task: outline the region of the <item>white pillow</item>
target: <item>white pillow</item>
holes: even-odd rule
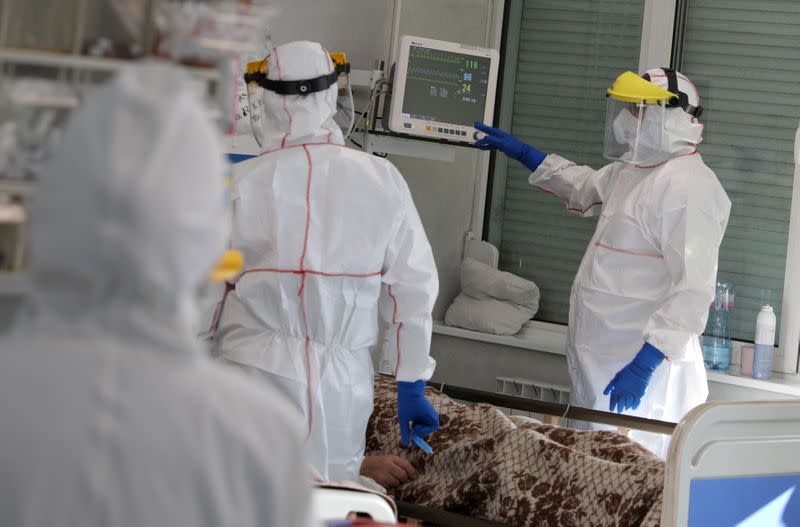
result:
[[[526,306],[521,306],[510,302],[493,299],[475,299],[461,292],[456,298],[446,313],[445,321],[448,325],[496,335],[513,335],[519,332],[522,326],[534,316],[537,311]]]
[[[534,313],[538,310],[540,295],[539,288],[535,283],[510,273],[498,270],[471,258],[467,258],[462,261],[461,274],[461,280],[462,292],[476,299],[490,299],[505,300],[532,309]]]

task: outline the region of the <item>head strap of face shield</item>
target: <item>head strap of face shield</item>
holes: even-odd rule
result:
[[[350,70],[350,63],[336,65],[333,72],[315,78],[304,80],[275,80],[267,78],[266,73],[260,72],[246,73],[244,77],[246,83],[254,82],[263,88],[271,91],[280,95],[299,95],[303,96],[322,91],[327,89],[336,83],[340,74],[349,74]]]
[[[698,119],[702,114],[704,109],[700,106],[693,106],[688,103],[688,95],[678,89],[678,80],[675,70],[668,68],[660,68],[663,70],[668,82],[667,90],[672,93],[679,95],[670,99],[665,106],[668,108],[674,108],[679,107],[692,116]],[[641,76],[646,80],[650,81],[650,75],[646,73]]]

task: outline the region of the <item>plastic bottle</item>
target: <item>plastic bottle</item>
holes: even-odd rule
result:
[[[752,372],[752,377],[759,379],[768,379],[771,377],[773,361],[775,333],[776,327],[776,318],[772,306],[768,305],[764,305],[758,315],[757,319],[755,343]]]
[[[732,283],[724,279],[718,279],[714,301],[710,307],[708,321],[704,333],[702,343],[704,362],[707,369],[727,370],[730,366],[731,354],[731,343],[730,322],[731,312],[734,306],[734,287]]]

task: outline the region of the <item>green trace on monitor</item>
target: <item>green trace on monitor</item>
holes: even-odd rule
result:
[[[468,126],[482,119],[487,95],[491,61],[490,57],[480,58],[461,53],[436,50],[419,46],[411,46],[409,52],[403,113],[422,120]]]

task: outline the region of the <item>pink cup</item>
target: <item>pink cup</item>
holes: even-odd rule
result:
[[[754,351],[754,345],[741,345],[741,355],[740,359],[741,367],[741,374],[744,375],[751,376],[752,374]]]

